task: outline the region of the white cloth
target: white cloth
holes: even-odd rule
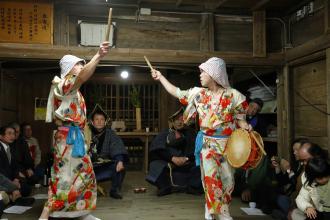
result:
[[[75,64],[77,64],[79,62],[83,62],[84,64],[86,63],[84,59],[79,58],[73,55],[64,55],[60,61],[61,74],[61,78],[64,79],[67,74],[71,71]]]
[[[225,88],[231,87],[228,80],[228,77],[226,69],[226,65],[225,61],[220,58],[214,57],[212,57],[205,62],[200,65],[199,68],[204,71],[211,76],[213,80],[214,80],[220,85]]]
[[[52,84],[50,90],[47,105],[46,117],[45,121],[48,123],[52,122],[54,114],[54,109],[53,105],[54,99],[54,95],[55,87],[56,87],[59,82],[60,84],[61,79],[58,77],[56,75],[52,81]]]
[[[210,214],[208,207],[207,209],[207,204],[205,204],[205,216],[204,214],[205,220],[214,220],[214,219],[211,213]]]

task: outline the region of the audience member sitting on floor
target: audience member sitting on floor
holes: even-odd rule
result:
[[[16,160],[19,168],[19,171],[23,173],[26,178],[28,184],[35,186],[34,185],[39,181],[37,176],[35,175],[34,170],[34,163],[29,151],[28,143],[25,140],[21,132],[20,126],[15,122],[14,122],[10,124],[15,130],[15,140],[11,145],[13,146]]]
[[[200,171],[200,167],[195,165],[194,149],[195,145],[196,133],[195,129],[184,125],[183,120],[183,110],[182,108],[169,118],[170,128],[163,131],[156,136],[152,142],[149,151],[149,159],[150,163],[149,170],[146,180],[158,188],[157,196],[163,196],[171,193],[175,191],[184,191],[193,194],[201,194],[203,190]]]
[[[330,181],[329,183],[330,175],[330,167],[328,163],[324,158],[317,157],[309,160],[305,168],[305,172],[302,178],[303,185],[296,200],[297,205],[300,211],[304,212],[305,215],[300,219],[304,219],[307,217],[308,220],[312,219],[317,220],[330,220]]]
[[[304,172],[305,171],[305,167],[309,160],[313,158],[320,158],[327,159],[327,153],[318,145],[314,143],[308,142],[307,142],[303,144],[299,150],[299,156],[300,162],[303,166],[303,170]],[[296,208],[296,204],[294,204],[294,205],[291,209],[288,214],[288,219],[298,220],[303,218],[301,217],[304,216],[304,212]],[[293,195],[298,195],[304,183],[302,180],[302,175],[303,177],[304,173],[303,171],[298,177],[298,178],[296,186],[296,189]],[[294,199],[297,197],[293,197]]]
[[[262,159],[255,169],[249,169],[245,170],[241,168],[237,169],[235,173],[235,186],[233,194],[235,196],[240,196],[243,202],[257,202],[257,207],[261,209],[265,214],[270,214],[275,204],[274,203],[276,196],[273,181],[274,178],[270,160],[266,155]]]
[[[39,178],[43,177],[44,172],[44,168],[41,165],[41,153],[39,144],[38,140],[34,137],[32,136],[33,134],[32,128],[31,124],[27,123],[22,123],[21,126],[22,135],[25,141],[27,142],[29,151],[30,154],[34,164],[34,169],[35,173]]]
[[[99,105],[96,105],[90,117],[91,121],[92,138],[91,151],[94,170],[96,177],[97,182],[102,181],[109,179],[111,179],[112,184],[109,195],[115,199],[122,199],[122,197],[119,193],[124,179],[125,173],[125,164],[128,160],[128,154],[126,149],[121,139],[111,129],[106,127],[106,123],[108,120],[108,116],[102,109]],[[107,159],[112,160],[107,162],[102,159]]]
[[[31,192],[31,186],[30,186],[26,183],[26,179],[23,173],[19,171],[19,169],[18,165],[14,156],[14,151],[12,146],[11,145],[15,140],[15,129],[12,127],[8,126],[4,126],[0,128],[0,173],[2,174],[12,181],[19,189],[22,196],[28,196]]]
[[[16,182],[12,181],[2,174],[0,174],[0,195],[2,199],[3,205],[4,207],[10,203],[17,205],[28,206],[26,205],[30,205],[35,201],[33,200],[35,199],[31,198],[22,197],[20,190],[20,185]]]
[[[251,125],[253,129],[259,133],[260,135],[264,137],[267,136],[267,125],[262,117],[260,117],[259,113],[262,109],[264,103],[263,102],[260,98],[254,98],[256,99],[252,99],[249,103],[249,106],[246,114],[247,122]]]
[[[291,164],[286,160],[282,158],[281,159],[277,157],[271,160],[274,171],[276,175],[276,179],[278,183],[278,194],[276,202],[277,209],[273,211],[273,216],[279,219],[284,220],[286,219],[290,209],[294,206],[294,201],[298,193],[293,193],[295,192],[298,179],[301,178],[301,174],[303,171],[303,166],[300,162],[299,154],[299,150],[303,144],[309,142],[307,138],[298,138],[293,141],[291,145]]]

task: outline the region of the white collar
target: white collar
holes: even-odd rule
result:
[[[5,149],[6,152],[9,147],[9,145],[1,141],[0,140],[0,144],[1,142],[4,147]]]

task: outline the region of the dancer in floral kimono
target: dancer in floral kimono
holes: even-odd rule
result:
[[[171,84],[159,71],[152,69],[152,77],[160,82],[169,93],[180,100],[182,104],[187,105],[184,115],[184,122],[194,118],[198,113],[200,129],[196,139],[195,154],[196,162],[201,168],[202,180],[205,193],[205,219],[210,220],[217,217],[221,220],[228,220],[232,219],[229,212],[229,206],[234,185],[232,169],[228,163],[224,154],[227,140],[229,135],[238,127],[248,130],[252,129],[245,120],[246,111],[248,106],[243,95],[229,85],[225,62],[219,58],[213,57],[200,65],[200,79],[202,87],[197,87],[187,90],[181,90],[177,87]]]
[[[86,65],[84,60],[72,55],[66,55],[60,60],[61,74],[61,78],[56,76],[53,80],[48,100],[46,122],[54,121],[58,127],[54,135],[53,147],[52,149],[54,161],[51,171],[51,176],[48,193],[48,200],[39,219],[47,219],[50,217],[62,217],[74,218],[79,217],[84,220],[97,219],[88,213],[96,208],[96,201],[97,197],[95,176],[90,158],[88,154],[88,146],[85,140],[83,132],[86,121],[86,108],[84,99],[79,90],[80,86],[88,80],[93,74],[98,63],[109,52],[109,42],[103,42],[96,54]]]

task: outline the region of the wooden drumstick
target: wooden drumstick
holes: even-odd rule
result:
[[[109,11],[108,20],[108,24],[106,32],[105,41],[109,41],[110,31],[111,31],[112,17],[112,8],[110,8]]]
[[[154,69],[146,56],[144,56],[144,58],[150,69],[153,70]]]
[[[251,135],[254,139],[257,144],[264,155],[267,155],[261,144],[254,134],[253,132],[250,132]]]

